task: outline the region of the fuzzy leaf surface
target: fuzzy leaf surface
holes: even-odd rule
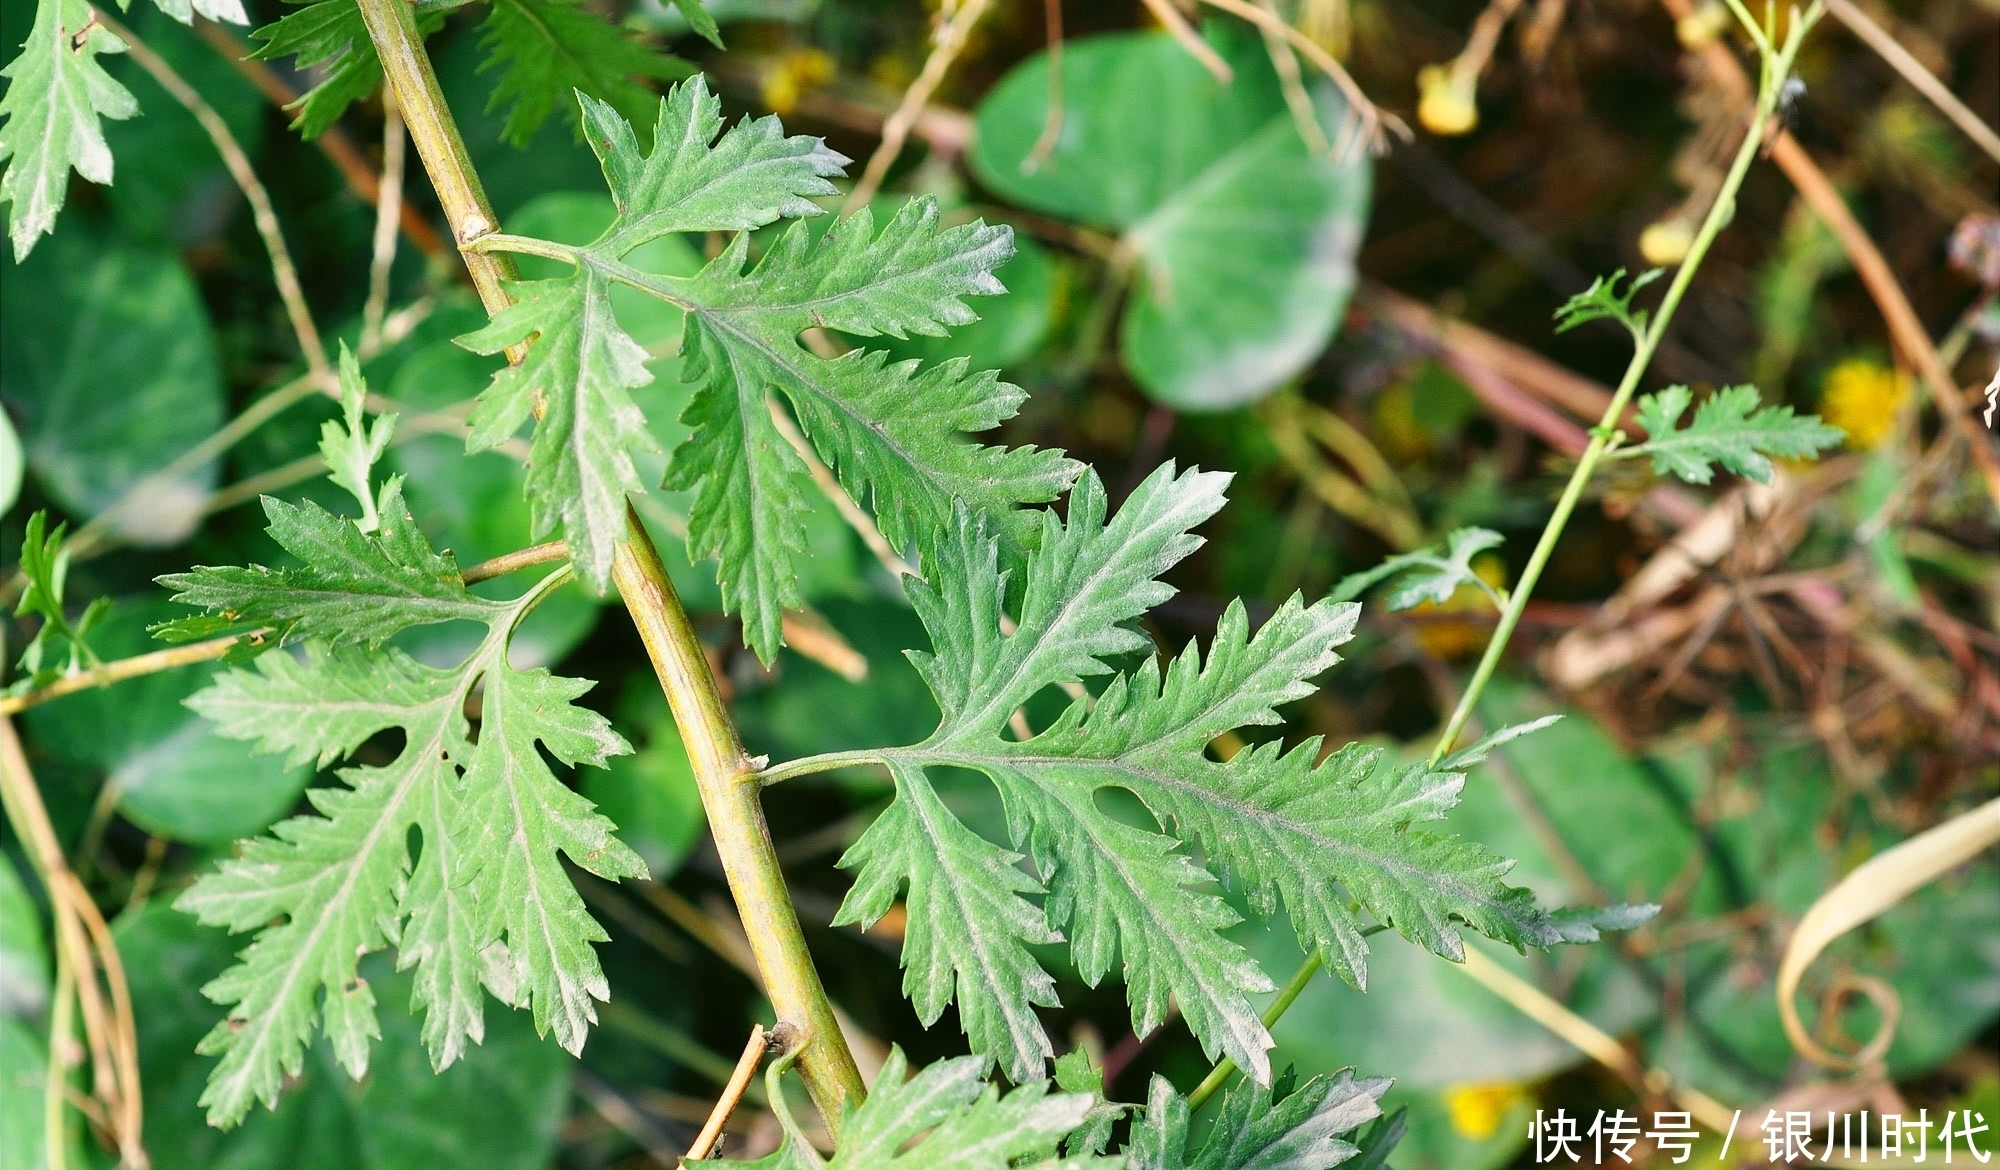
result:
[[[1230,1091],[1199,1149],[1189,1149],[1188,1133],[1191,1114],[1187,1101],[1161,1076],[1152,1078],[1144,1119],[1136,1123],[1129,1148],[1131,1170],[1327,1170],[1350,1160],[1358,1151],[1355,1145],[1338,1137],[1381,1115],[1378,1100],[1391,1084],[1386,1078],[1356,1079],[1349,1069],[1330,1077],[1318,1076],[1287,1094],[1245,1081]]]
[[[310,639],[304,659],[279,651],[221,675],[189,703],[224,735],[324,768],[382,731],[401,731],[403,747],[392,763],[343,769],[340,785],[307,792],[316,814],[285,820],[195,883],[176,904],[211,924],[257,935],[238,962],[203,990],[230,1010],[200,1049],[219,1058],[202,1099],[213,1124],[234,1126],[258,1100],[274,1106],[286,1078],[297,1074],[315,1033],[323,1029],[348,1072],[361,1077],[378,1030],[373,997],[356,966],[366,952],[397,945],[400,965],[415,968],[414,1007],[425,1011],[424,1036],[435,1067],[447,1067],[484,1036],[482,986],[506,1004],[531,1008],[539,1027],[576,1052],[607,988],[591,944],[605,938],[563,872],[559,855],[605,878],[642,875],[645,867],[589,804],[558,781],[543,758],[593,766],[630,749],[601,716],[573,704],[592,684],[510,666],[511,633],[555,578],[511,603],[479,599],[466,591],[449,556],[434,551],[402,506],[399,481],[392,479],[380,493],[381,527],[373,534],[315,507],[265,501],[274,537],[305,564],[295,569],[204,569],[171,581],[185,601],[230,611]],[[484,622],[489,635],[455,669],[430,668],[379,642],[404,627],[454,618]],[[476,738],[464,714],[467,698],[483,683],[482,720]]]
[[[870,923],[887,911],[901,882],[910,884],[905,985],[927,1023],[955,996],[975,1050],[997,1057],[1012,1079],[1033,1079],[1051,1050],[1032,1008],[1052,993],[1027,947],[1061,930],[1081,976],[1094,984],[1122,960],[1136,1034],[1146,1035],[1176,1003],[1211,1056],[1226,1056],[1268,1083],[1270,1039],[1247,996],[1272,988],[1269,978],[1222,932],[1238,920],[1213,887],[1218,878],[1242,890],[1261,916],[1286,905],[1305,944],[1356,983],[1364,979],[1366,948],[1349,897],[1441,955],[1462,954],[1455,920],[1514,943],[1556,941],[1529,894],[1500,882],[1509,864],[1464,840],[1407,830],[1411,821],[1440,817],[1455,801],[1460,775],[1384,765],[1375,750],[1350,748],[1319,764],[1318,740],[1246,748],[1226,764],[1207,757],[1208,744],[1229,730],[1279,723],[1277,707],[1306,696],[1355,627],[1356,605],[1289,601],[1252,637],[1240,603],[1226,612],[1206,658],[1193,646],[1163,669],[1151,657],[1026,741],[1007,734],[1011,713],[1045,689],[1111,673],[1113,658],[1151,647],[1129,624],[1173,592],[1157,577],[1200,545],[1190,530],[1219,509],[1227,476],[1165,467],[1142,484],[1113,517],[1096,477],[1086,475],[1071,496],[1066,524],[1048,516],[1028,565],[1014,632],[1002,633],[1007,584],[993,536],[962,507],[929,581],[907,583],[934,650],[912,656],[944,713],[939,729],[922,744],[883,753],[897,782],[897,799],[841,860],[858,875],[838,920]],[[1006,804],[1013,846],[1031,859],[1039,883],[1014,868],[1014,857],[951,820],[924,774],[933,765],[977,770],[992,779]],[[980,897],[940,897],[941,880],[981,853],[1009,884],[980,886]],[[1099,799],[1109,788],[1138,797],[1155,823],[1138,826],[1108,814]]]
[[[653,276],[627,266],[622,257],[641,244],[678,231],[749,231],[784,217],[810,217],[847,160],[815,138],[786,136],[776,118],[747,119],[725,130],[717,100],[698,76],[661,99],[651,154],[642,152],[632,127],[608,104],[580,95],[585,135],[597,155],[620,215],[594,244],[564,251],[577,267],[573,277],[522,290],[524,302],[463,343],[487,353],[527,339],[558,354],[497,375],[475,416],[475,443],[496,441],[523,423],[537,398],[549,406],[535,438],[537,451],[567,449],[586,474],[566,476],[540,458],[528,484],[542,535],[561,525],[586,579],[602,585],[623,520],[622,501],[637,486],[627,454],[651,441],[626,395],[648,377],[600,291],[614,280],[641,289],[685,311],[682,374],[700,387],[681,418],[694,431],[673,454],[664,486],[697,493],[689,524],[690,553],[717,560],[725,607],[743,617],[746,641],[769,663],[779,647],[781,613],[800,604],[796,559],[803,554],[802,517],[811,497],[806,467],[772,413],[786,409],[853,498],[873,507],[888,538],[909,554],[948,525],[954,501],[964,501],[1018,542],[1033,539],[1034,521],[1016,510],[1060,496],[1078,470],[1058,452],[988,448],[965,441],[965,434],[992,429],[1019,409],[1022,392],[959,361],[928,368],[863,351],[822,358],[800,342],[803,331],[826,326],[859,337],[936,335],[976,319],[963,298],[1005,291],[992,273],[1013,252],[1008,229],[978,223],[942,229],[934,200],[914,200],[879,230],[866,210],[815,239],[801,224],[788,231],[752,266],[743,234],[699,274],[688,278]]]
[[[482,31],[482,46],[490,55],[483,69],[500,71],[488,109],[508,108],[501,136],[515,146],[526,147],[556,107],[574,91],[595,95],[635,115],[647,106],[650,95],[634,78],[679,79],[691,71],[686,62],[657,52],[635,36],[572,0],[492,0]]]
[[[765,1170],[898,1170],[948,1166],[963,1170],[1007,1170],[1011,1167],[1044,1167],[1048,1170],[1115,1170],[1120,1159],[1090,1157],[1057,1159],[1057,1145],[1085,1125],[1102,1098],[1092,1093],[1050,1093],[1045,1080],[1026,1084],[1004,1095],[984,1078],[985,1061],[971,1056],[940,1061],[909,1077],[906,1059],[898,1046],[885,1059],[875,1087],[865,1101],[845,1117],[838,1146],[830,1159],[818,1153],[782,1108],[779,1115],[785,1135],[779,1150],[750,1164],[703,1160],[690,1164],[706,1166],[750,1165]],[[782,1102],[775,1076],[771,1078],[774,1102]]]
[[[1487,592],[1499,604],[1501,599],[1475,571],[1471,562],[1480,553],[1500,546],[1505,540],[1500,534],[1484,528],[1459,528],[1448,535],[1445,545],[1389,557],[1373,568],[1342,578],[1330,596],[1337,601],[1355,600],[1379,582],[1401,575],[1402,579],[1386,600],[1391,611],[1408,610],[1426,602],[1444,605],[1462,585],[1471,585]]]
[[[1840,429],[1826,425],[1816,415],[1796,416],[1790,406],[1765,406],[1755,385],[1724,387],[1701,403],[1685,426],[1679,425],[1693,399],[1688,387],[1676,385],[1639,399],[1635,419],[1650,437],[1629,453],[1650,456],[1655,471],[1698,484],[1708,484],[1713,479],[1715,465],[1765,484],[1770,481],[1773,469],[1769,457],[1806,458],[1840,443],[1846,436]]]
[[[125,44],[105,28],[93,24],[91,6],[83,0],[38,0],[34,24],[18,55],[0,73],[10,82],[0,103],[0,158],[7,166],[0,178],[0,196],[9,204],[8,229],[16,262],[25,259],[40,236],[51,231],[63,206],[72,169],[91,182],[106,186],[113,181],[114,161],[103,134],[101,118],[128,119],[139,111],[133,95],[105,71],[98,55],[125,51]],[[79,46],[73,39],[88,28]]]

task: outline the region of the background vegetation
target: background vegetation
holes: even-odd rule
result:
[[[1715,196],[1749,98],[1724,22],[1682,0],[1296,0],[1271,7],[1391,116],[1351,124],[1313,66],[1209,8],[1208,55],[1156,30],[1168,4],[716,0],[725,51],[690,31],[679,7],[590,3],[631,33],[569,60],[494,19],[439,13],[429,48],[505,230],[584,243],[614,215],[563,91],[580,83],[632,115],[666,79],[701,69],[731,117],[770,112],[868,166],[885,216],[910,193],[935,194],[948,218],[1013,224],[1017,251],[975,326],[888,345],[897,356],[969,356],[1030,392],[1004,441],[1067,449],[1122,498],[1163,458],[1237,473],[1232,498],[1145,627],[1166,650],[1209,635],[1228,597],[1251,598],[1251,618],[1472,524],[1508,538],[1469,563],[1489,586],[1514,582],[1627,357],[1625,333],[1607,321],[1555,335],[1551,314],[1595,274],[1672,263]],[[1572,521],[1477,718],[1489,728],[1560,709],[1562,722],[1497,750],[1450,824],[1507,857],[1547,904],[1659,902],[1657,920],[1595,947],[1485,955],[1569,1011],[1553,1030],[1523,996],[1384,936],[1366,993],[1319,978],[1276,1027],[1275,1066],[1396,1077],[1384,1107],[1408,1107],[1398,1168],[1522,1165],[1534,1110],[1681,1109],[1694,1093],[1754,1125],[1768,1107],[1881,1112],[1978,1108],[2000,1125],[2000,884],[1990,854],[1920,891],[1819,959],[1802,996],[1826,1046],[1849,1053],[1887,1027],[1894,1040],[1857,1070],[1805,1060],[1782,1030],[1773,978],[1795,923],[1852,866],[2000,791],[2000,562],[1981,392],[2000,361],[2000,165],[1844,25],[1827,20],[1805,46],[1789,146],[1756,166],[1643,387],[1742,384],[1842,428],[1846,447],[1761,485],[1663,480],[1644,459],[1614,465]],[[653,882],[576,881],[612,939],[599,948],[613,995],[580,1059],[536,1038],[526,1014],[492,1011],[485,1045],[433,1078],[398,973],[372,965],[385,1032],[362,1083],[317,1049],[280,1108],[225,1134],[202,1123],[199,1041],[222,1013],[198,992],[236,945],[169,906],[172,893],[298,804],[314,772],[221,738],[182,704],[217,668],[203,663],[41,702],[13,716],[68,863],[112,923],[131,986],[147,1148],[156,1167],[606,1167],[672,1160],[707,1114],[752,1020],[768,1020],[672,720],[624,612],[569,588],[529,619],[514,660],[603,681],[588,697],[639,750],[573,778],[650,866]],[[90,624],[83,668],[156,649],[147,626],[179,615],[152,578],[200,564],[272,563],[256,495],[339,503],[316,449],[339,404],[307,367],[256,214],[204,128],[136,53],[103,59],[144,115],[105,124],[117,181],[73,184],[55,233],[0,273],[0,530],[12,609],[38,508],[71,524],[63,613]],[[533,543],[517,452],[463,456],[464,407],[502,361],[451,343],[485,322],[430,187],[377,97],[325,113],[303,139],[281,106],[328,76],[285,55],[250,62],[242,29],[136,7],[119,19],[207,105],[262,182],[312,322],[359,351],[368,383],[403,419],[387,458],[423,527],[465,566]],[[924,631],[865,536],[814,496],[788,650],[762,665],[685,541],[691,492],[638,496],[751,750],[782,758],[923,738],[935,706],[903,652]],[[887,780],[860,769],[792,781],[765,803],[814,956],[865,1065],[898,1043],[918,1066],[964,1051],[953,1016],[925,1031],[899,989],[899,912],[866,931],[829,926],[849,878],[832,864],[886,802]],[[1493,626],[1491,606],[1474,586],[1397,613],[1371,600],[1344,665],[1272,735],[1370,741],[1421,756]],[[52,969],[45,894],[11,830],[0,875],[0,1166],[39,1166]],[[1209,1066],[1185,1028],[1133,1037],[1122,990],[1063,979],[1050,1033],[1101,1063],[1112,1098],[1139,1101],[1152,1071],[1189,1088]],[[1989,127],[2000,121],[2000,12],[1983,0],[1921,0],[1865,10]],[[639,393],[656,423],[680,413],[678,312],[621,304],[657,378]],[[947,786],[955,811],[992,840],[1007,835],[990,787]],[[15,695],[38,684],[22,648],[50,619],[26,610],[4,628]],[[1297,964],[1290,931],[1245,925],[1238,937],[1274,973]],[[728,1152],[770,1150],[778,1131],[754,1090]],[[721,238],[660,240],[651,271],[693,272]],[[469,645],[448,626],[402,639],[418,657],[454,661]],[[1320,133],[1344,166],[1257,143]],[[35,6],[11,2],[0,15],[8,52],[27,38]],[[399,232],[377,232],[377,191],[400,191]],[[1207,163],[1248,149],[1255,164],[1218,181]],[[1068,58],[1059,95],[1048,84],[1050,38]],[[251,409],[225,451],[200,445]],[[84,1131],[76,1164],[113,1159]]]

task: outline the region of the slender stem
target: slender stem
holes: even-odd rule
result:
[[[93,10],[96,21],[124,41],[133,60],[194,117],[213,142],[226,167],[251,207],[254,224],[266,247],[277,288],[306,363],[314,376],[323,379],[328,375],[324,347],[310,313],[294,262],[286,245],[272,204],[250,161],[219,114],[172,66],[130,31],[99,8]]]
[[[754,1025],[742,1053],[711,1113],[685,1156],[686,1162],[706,1158],[713,1151],[727,1121],[746,1092],[760,1063],[768,1049],[766,1034],[760,1023]]]
[[[110,685],[133,678],[221,657],[245,638],[256,635],[230,635],[192,644],[174,647],[109,662],[94,668],[67,675],[46,685],[18,695],[0,697],[0,715],[12,715],[31,707],[80,691]]]
[[[492,579],[531,567],[564,559],[569,555],[565,541],[554,540],[497,556],[469,567],[460,573],[463,584],[470,585]]]
[[[1591,438],[1502,613],[1481,660],[1428,760],[1431,767],[1444,758],[1468,721],[1479,696],[1487,685],[1561,534],[1592,475],[1618,433],[1614,429],[1709,247],[1734,215],[1736,193],[1761,147],[1782,86],[1804,34],[1821,11],[1817,3],[1793,24],[1783,50],[1771,48],[1767,37],[1733,0],[1739,18],[1748,25],[1763,54],[1763,75],[1754,116],[1719,194],[1646,330],[1635,335],[1635,354]],[[1316,953],[1301,963],[1265,1017],[1266,1028],[1273,1025],[1322,964]],[[1227,1057],[1216,1066],[1190,1099],[1195,1105],[1207,1099],[1236,1069]]]
[[[860,750],[819,754],[764,768],[756,774],[757,784],[768,786],[799,777],[844,767],[886,764],[885,753],[879,750]]]
[[[1315,952],[1303,961],[1263,1014],[1262,1019],[1266,1029],[1273,1027],[1291,1007],[1323,965],[1321,957]],[[1224,1058],[1188,1097],[1190,1111],[1199,1109],[1229,1078],[1237,1070],[1232,1060]],[[1378,923],[1362,930],[1359,935],[1365,939],[1388,930],[1388,925]]]
[[[846,1107],[865,1096],[865,1088],[808,951],[761,808],[754,763],[743,750],[701,646],[644,527],[628,505],[628,534],[617,550],[612,573],[658,674],[690,757],[716,846],[779,1023],[804,1034],[799,1056],[800,1074],[831,1132],[837,1130]],[[472,245],[498,232],[498,224],[437,83],[409,5],[400,0],[358,0],[362,17],[384,67],[385,79],[452,226],[484,306],[493,314],[513,303],[503,283],[516,275],[510,257]],[[507,352],[517,362],[526,350],[518,345]]]
[[[385,91],[383,99],[384,112],[383,173],[378,189],[377,215],[373,241],[368,295],[364,303],[362,330],[358,348],[363,360],[372,355],[381,347],[401,212],[407,136],[391,93]]]
[[[778,1021],[803,1033],[798,1062],[801,1077],[830,1129],[838,1126],[845,1107],[865,1096],[865,1088],[808,951],[761,808],[757,763],[744,752],[695,631],[637,514],[628,508],[628,540],[618,546],[613,566],[613,578],[634,619],[670,705],[693,768],[717,850]]]
[[[1785,48],[1768,55],[1756,110],[1719,193],[1646,329],[1635,340],[1635,351],[1618,386],[1532,552],[1469,683],[1431,753],[1429,763],[1434,766],[1449,752],[1492,676],[1563,531],[1596,470],[1614,440],[1616,426],[1713,241],[1736,214],[1736,194],[1761,148],[1778,94],[1809,18],[1796,26]]]
[[[400,0],[359,0],[362,18],[383,66],[386,82],[461,247],[498,229],[498,222],[443,96],[416,25],[413,6]],[[502,283],[517,278],[510,259],[478,251],[463,251],[463,257],[483,305],[492,314],[512,303]]]

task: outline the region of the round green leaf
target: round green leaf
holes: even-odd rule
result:
[[[1047,116],[1049,59],[1040,54],[1010,72],[980,105],[971,163],[981,183],[1022,206],[1121,233],[1123,246],[1135,260],[1135,281],[1123,317],[1121,350],[1132,375],[1154,399],[1182,410],[1220,410],[1255,400],[1304,370],[1330,340],[1355,280],[1354,255],[1361,241],[1369,195],[1369,164],[1358,154],[1340,166],[1312,154],[1298,135],[1260,41],[1218,24],[1208,34],[1236,70],[1233,84],[1222,86],[1166,34],[1116,34],[1071,41],[1063,51],[1063,112],[1055,148],[1037,162],[1030,159]],[[1338,130],[1346,110],[1329,90],[1315,96],[1320,126]]]
[[[259,832],[290,810],[312,775],[310,768],[288,768],[278,755],[253,755],[249,744],[217,736],[213,726],[183,706],[184,700],[202,687],[217,668],[204,665],[147,675],[108,687],[76,693],[26,712],[23,717],[39,746],[62,763],[96,772],[118,788],[118,812],[143,829],[176,840],[216,847]],[[93,639],[93,646],[108,659],[158,648],[144,633],[147,623],[181,614],[175,606],[130,606],[112,610]]]
[[[19,266],[0,262],[0,382],[21,415],[28,462],[47,494],[70,513],[89,517],[109,506],[138,480],[166,465],[221,425],[224,407],[222,380],[206,311],[191,278],[173,253],[92,238],[71,219]],[[117,531],[131,542],[155,548],[177,544],[193,531],[217,474],[213,463],[149,493],[117,523]]]

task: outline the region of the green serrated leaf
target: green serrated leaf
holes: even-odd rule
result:
[[[1756,386],[1744,385],[1722,388],[1702,402],[1685,428],[1678,425],[1692,401],[1692,391],[1679,385],[1643,397],[1637,402],[1636,421],[1651,436],[1626,454],[1650,456],[1655,471],[1698,484],[1711,483],[1715,465],[1765,484],[1770,481],[1773,469],[1768,456],[1805,459],[1840,443],[1846,437],[1842,430],[1824,424],[1817,415],[1796,416],[1790,406],[1764,406]]]
[[[64,606],[70,552],[65,546],[66,524],[58,523],[52,532],[46,529],[47,513],[38,509],[26,523],[18,562],[24,588],[14,611],[15,617],[34,615],[42,621],[17,661],[24,674],[7,690],[19,693],[49,683],[59,676],[101,664],[88,642],[91,629],[109,612],[112,602],[107,598],[94,599],[73,622]]]
[[[98,55],[125,51],[125,43],[93,20],[90,5],[83,0],[38,0],[34,25],[20,53],[0,74],[10,80],[0,107],[0,159],[8,163],[0,182],[0,197],[9,203],[9,233],[16,262],[26,258],[38,237],[51,231],[64,203],[71,169],[93,183],[108,185],[113,181],[113,158],[105,142],[100,118],[126,119],[139,112],[134,96],[105,71]]]
[[[1632,309],[1632,301],[1637,292],[1665,274],[1663,269],[1650,269],[1636,277],[1620,292],[1618,286],[1626,271],[1621,267],[1609,277],[1597,277],[1586,290],[1571,297],[1556,311],[1556,333],[1563,333],[1589,322],[1602,319],[1613,319],[1626,327],[1636,340],[1644,334],[1649,317],[1649,311]]]
[[[350,104],[367,96],[382,79],[381,65],[355,0],[316,0],[275,22],[252,31],[251,38],[263,42],[250,56],[261,60],[292,56],[301,72],[310,69],[321,81],[286,108],[297,111],[292,127],[308,140],[318,137],[337,120]],[[420,17],[419,29],[426,35],[441,25],[439,17]]]
[[[356,498],[364,510],[358,525],[363,533],[376,532],[380,522],[371,476],[374,465],[381,459],[395,431],[396,414],[379,415],[371,427],[364,422],[366,390],[358,362],[342,341],[339,354],[339,378],[343,418],[323,422],[319,449],[330,470],[329,478]]]
[[[202,567],[157,578],[183,604],[224,614],[233,622],[279,629],[283,640],[317,639],[336,644],[360,642],[373,646],[412,626],[455,620],[492,622],[508,605],[475,596],[466,591],[451,553],[435,553],[404,506],[400,478],[393,478],[382,487],[376,511],[382,524],[374,535],[308,501],[295,505],[266,496],[263,501],[272,539],[302,563],[298,567]]]
[[[636,117],[648,106],[649,92],[633,78],[680,79],[693,71],[686,62],[661,54],[630,33],[572,0],[491,0],[481,43],[490,56],[481,71],[500,71],[487,109],[508,108],[502,138],[518,147],[526,147],[554,109],[573,91],[593,95]]]
[[[600,589],[608,582],[615,542],[624,534],[626,493],[645,490],[630,453],[659,450],[629,392],[652,381],[645,350],[619,326],[611,307],[609,280],[587,265],[569,277],[509,284],[517,303],[497,314],[488,326],[457,340],[472,351],[492,355],[534,336],[523,361],[501,368],[469,417],[468,449],[485,450],[512,437],[542,403],[546,411],[536,425],[526,483],[537,539],[562,531],[580,575]]]
[[[1038,549],[1029,556],[1015,630],[1002,633],[1006,584],[995,539],[961,507],[924,580],[907,586],[934,650],[912,656],[944,713],[939,729],[920,745],[881,753],[897,782],[897,799],[841,861],[859,873],[837,920],[869,923],[886,911],[900,883],[909,882],[905,985],[927,1023],[954,997],[975,1049],[998,1057],[1012,1079],[1032,1079],[1050,1048],[1032,1009],[1052,992],[1028,948],[1063,930],[1080,975],[1095,984],[1121,954],[1136,1034],[1145,1035],[1175,1002],[1206,1048],[1269,1081],[1268,1036],[1247,998],[1272,983],[1223,933],[1237,918],[1210,889],[1211,872],[1241,890],[1261,916],[1288,908],[1303,943],[1353,982],[1364,981],[1366,948],[1349,897],[1438,954],[1461,955],[1457,921],[1516,944],[1557,941],[1529,894],[1500,882],[1508,863],[1463,840],[1408,830],[1410,822],[1440,817],[1455,801],[1462,776],[1384,764],[1380,750],[1350,746],[1319,764],[1318,742],[1248,748],[1224,764],[1206,756],[1208,743],[1232,729],[1278,723],[1277,707],[1311,693],[1310,679],[1338,660],[1332,649],[1352,635],[1358,606],[1290,600],[1252,639],[1241,603],[1229,607],[1206,658],[1193,646],[1164,669],[1149,659],[1026,741],[1007,734],[1011,713],[1044,690],[1110,672],[1109,659],[1151,646],[1127,624],[1172,593],[1156,577],[1201,543],[1188,531],[1218,510],[1227,476],[1162,468],[1109,519],[1102,484],[1087,474],[1071,496],[1066,524],[1047,516]],[[924,770],[937,765],[976,770],[992,779],[1007,806],[1012,843],[1026,851],[1042,881],[1019,872],[1013,855],[962,827],[940,804]],[[1098,797],[1109,787],[1137,796],[1160,827],[1135,827],[1104,812]],[[1046,893],[1039,915],[1029,896]]]
[[[293,817],[197,882],[176,904],[212,924],[259,934],[240,962],[203,990],[231,1011],[201,1049],[220,1058],[202,1100],[214,1124],[234,1125],[258,1099],[274,1105],[285,1078],[297,1073],[316,1028],[324,1028],[342,1065],[359,1077],[377,1028],[372,994],[356,972],[361,955],[395,943],[401,967],[414,967],[413,1006],[425,1010],[424,1037],[436,1067],[447,1067],[483,1036],[482,986],[505,1004],[531,1008],[539,1028],[577,1052],[608,989],[591,945],[606,938],[569,883],[559,856],[606,878],[644,875],[645,867],[588,803],[557,780],[545,759],[596,766],[630,749],[601,716],[573,704],[592,684],[510,665],[508,643],[523,617],[569,573],[561,569],[512,602],[490,601],[467,594],[450,556],[436,554],[402,507],[399,479],[380,491],[381,527],[374,534],[316,508],[265,500],[274,536],[305,564],[295,569],[202,569],[167,580],[183,600],[313,639],[304,658],[267,653],[252,670],[229,670],[189,702],[224,734],[323,768],[382,731],[401,731],[402,750],[387,766],[346,768],[342,787],[309,791],[317,816]],[[379,642],[401,629],[443,620],[482,621],[489,633],[455,669],[428,668]],[[482,719],[475,738],[463,712],[475,686],[483,688]],[[421,840],[413,862],[409,845],[412,828]]]
[[[853,498],[873,506],[889,539],[913,556],[948,524],[952,499],[965,501],[1023,548],[1035,536],[1035,522],[1018,508],[1055,499],[1075,477],[1076,466],[1056,452],[988,449],[965,442],[964,434],[993,428],[1019,408],[1022,392],[959,361],[926,368],[864,352],[822,358],[800,343],[801,332],[826,326],[856,337],[934,335],[975,318],[961,298],[1003,291],[992,271],[1012,252],[1008,230],[977,223],[941,230],[934,200],[914,200],[878,232],[865,209],[815,242],[801,224],[750,268],[745,235],[693,278],[653,276],[628,266],[622,258],[638,246],[674,232],[754,229],[784,216],[812,215],[846,160],[813,138],[787,137],[775,118],[747,120],[724,132],[717,101],[698,76],[661,100],[652,154],[642,154],[631,126],[605,103],[579,94],[587,140],[598,155],[620,216],[593,245],[562,249],[578,267],[574,276],[536,284],[531,299],[463,342],[488,353],[538,334],[528,363],[497,376],[474,416],[475,443],[493,442],[524,422],[536,398],[549,406],[536,434],[538,475],[528,483],[541,524],[561,523],[583,576],[601,586],[623,524],[622,500],[635,486],[627,453],[648,441],[643,418],[624,413],[625,391],[645,376],[600,291],[614,280],[657,296],[685,312],[682,375],[701,386],[681,419],[695,432],[674,451],[664,486],[697,493],[688,528],[691,554],[718,559],[725,608],[743,616],[746,642],[768,663],[778,651],[782,611],[800,604],[796,560],[802,556],[808,470],[772,413],[786,407]],[[565,480],[556,470],[573,450],[598,481]]]
[[[1354,1144],[1339,1137],[1380,1116],[1379,1099],[1392,1083],[1386,1078],[1356,1079],[1349,1069],[1335,1075],[1315,1077],[1288,1093],[1246,1082],[1230,1091],[1198,1150],[1189,1148],[1190,1109],[1186,1100],[1160,1075],[1152,1079],[1143,1121],[1136,1123],[1128,1149],[1130,1170],[1323,1170],[1347,1162],[1359,1152]]]
[[[1038,1167],[1044,1170],[1116,1170],[1123,1162],[1116,1158],[1074,1157],[1057,1161],[1053,1151],[1087,1122],[1102,1098],[1090,1093],[1049,1093],[1046,1080],[1025,1084],[1004,1095],[984,1078],[985,1061],[973,1056],[936,1062],[911,1077],[901,1047],[892,1047],[867,1099],[843,1119],[837,1148],[830,1159],[821,1156],[791,1118],[777,1079],[787,1061],[774,1065],[766,1081],[785,1136],[779,1150],[751,1164],[697,1159],[690,1166],[750,1165],[766,1170],[908,1170],[950,1165],[958,1170],[1007,1170],[1011,1167]]]
[[[1487,529],[1473,527],[1454,530],[1449,534],[1445,545],[1390,557],[1373,568],[1342,578],[1329,596],[1336,601],[1354,600],[1381,581],[1406,574],[1386,600],[1391,611],[1408,610],[1424,603],[1445,604],[1462,586],[1471,585],[1482,590],[1502,609],[1505,600],[1475,571],[1472,562],[1478,554],[1498,547],[1505,542],[1500,534]]]

